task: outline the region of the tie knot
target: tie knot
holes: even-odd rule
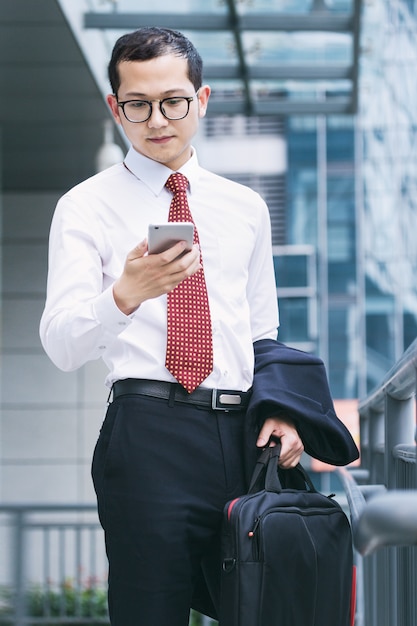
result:
[[[186,192],[187,188],[188,188],[189,182],[186,176],[178,172],[177,173],[171,174],[167,181],[166,180],[165,186],[174,194],[181,192]]]

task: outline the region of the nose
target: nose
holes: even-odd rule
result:
[[[158,128],[163,127],[168,125],[168,121],[163,115],[161,111],[158,103],[153,103],[151,115],[147,123],[150,128]]]

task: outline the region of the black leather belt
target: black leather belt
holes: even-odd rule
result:
[[[236,411],[244,409],[248,406],[251,391],[246,392],[230,390],[198,388],[190,394],[179,384],[161,381],[137,379],[122,379],[115,382],[112,387],[113,399],[126,395],[141,395],[164,399],[175,402],[197,405],[210,408],[214,410],[229,411]]]

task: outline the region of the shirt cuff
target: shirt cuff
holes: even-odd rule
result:
[[[98,296],[94,303],[94,311],[96,318],[98,321],[106,331],[114,335],[118,335],[126,329],[132,322],[134,315],[134,313],[129,316],[125,315],[116,305],[113,294],[113,287],[110,286]]]

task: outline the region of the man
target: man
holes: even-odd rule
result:
[[[112,626],[187,626],[192,599],[202,569],[220,572],[219,532],[224,504],[247,490],[243,454],[245,412],[253,380],[254,363],[253,344],[260,340],[277,338],[278,315],[267,206],[254,191],[203,170],[191,142],[207,109],[211,87],[202,84],[202,61],[194,47],[182,34],[168,29],[144,28],[117,40],[108,69],[113,93],[106,98],[116,122],[121,125],[132,146],[123,162],[72,188],[58,203],[51,229],[47,304],[41,321],[41,338],[48,355],[61,370],[74,370],[92,359],[103,358],[109,369],[106,383],[114,392],[96,447],[93,462],[93,476],[109,562],[109,607]],[[166,365],[168,294],[204,272],[210,315],[210,369],[195,390],[181,386]],[[200,242],[183,255],[184,241],[159,254],[148,254],[146,237],[149,223],[167,223],[173,194],[165,185],[173,171],[185,174],[188,184],[187,197]],[[259,449],[270,444],[272,435],[280,438],[282,446],[280,463],[284,469],[297,465],[304,447],[294,423],[284,415],[267,417],[260,426],[257,442]],[[218,580],[211,578],[209,591],[216,609],[219,597]]]

